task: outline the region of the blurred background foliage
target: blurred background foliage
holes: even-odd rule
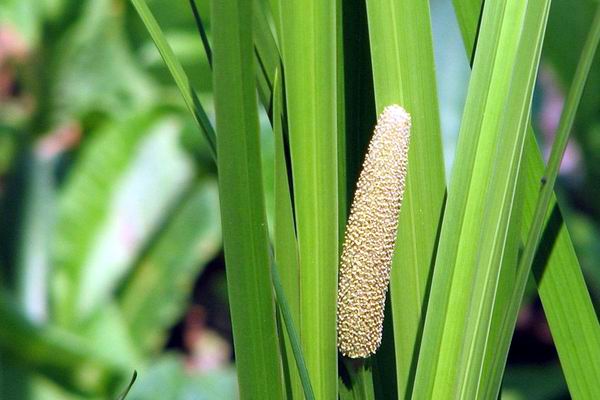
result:
[[[220,233],[216,172],[210,154],[146,31],[127,0],[1,0],[0,9],[0,399],[67,399],[116,397],[136,368],[140,374],[128,399],[225,399],[237,397]],[[578,115],[575,134],[563,163],[558,193],[594,302],[600,301],[600,163],[600,64],[595,60]],[[565,91],[570,82],[593,14],[594,1],[553,1],[535,99],[533,123],[544,147],[549,149],[559,118]],[[503,399],[560,399],[568,396],[547,325],[532,286],[523,307],[510,354]],[[431,0],[445,157],[451,165],[470,71],[450,1]],[[187,0],[148,2],[208,111],[212,110],[211,73]],[[263,162],[273,163],[272,135],[263,114]],[[198,7],[210,32],[208,1],[198,1]],[[273,188],[273,177],[265,174],[265,188]],[[273,209],[273,199],[267,196],[267,209]]]

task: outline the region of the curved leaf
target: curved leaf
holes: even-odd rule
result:
[[[127,270],[150,233],[158,224],[163,213],[191,178],[192,170],[191,162],[183,153],[178,144],[180,128],[176,118],[162,118],[160,113],[139,115],[123,123],[108,124],[86,145],[76,163],[60,196],[57,224],[54,245],[54,259],[55,269],[53,288],[55,312],[59,322],[68,326],[88,316],[104,301]]]
[[[182,200],[178,205],[174,215],[155,239],[124,287],[119,300],[124,317],[139,348],[146,351],[155,350],[162,344],[166,330],[176,322],[183,312],[194,281],[197,276],[220,248],[221,240],[217,187],[216,182],[209,178],[200,178],[185,194]]]

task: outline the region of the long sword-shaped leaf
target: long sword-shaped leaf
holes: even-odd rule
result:
[[[567,145],[567,141],[575,119],[575,115],[600,37],[600,7],[597,12],[577,70],[573,81],[573,85],[566,100],[559,127],[542,183],[542,188],[536,205],[532,223],[519,264],[515,280],[512,286],[511,294],[508,306],[501,312],[497,330],[500,334],[497,341],[492,341],[489,346],[488,355],[490,362],[491,373],[485,374],[481,384],[483,397],[489,397],[498,392],[511,338],[516,324],[519,308],[522,301],[526,285],[546,220],[550,211],[549,206],[552,201],[553,189],[558,173],[561,160]],[[581,380],[581,385],[576,388],[572,388],[572,395],[576,398],[600,398],[600,387],[596,385],[589,385]],[[600,377],[600,369],[596,363],[592,363],[588,367],[596,377]],[[540,243],[540,251],[547,251],[552,243]]]
[[[516,258],[516,246],[512,245],[509,230],[512,222],[518,221],[514,214],[518,200],[515,195],[534,83],[549,6],[548,2],[524,2],[508,0],[488,3],[484,7],[477,51],[460,133],[458,147],[441,234],[428,309],[433,311],[427,314],[413,395],[418,398],[441,398],[449,396],[475,399],[497,293],[500,268],[507,259]]]
[[[493,318],[495,311],[503,308],[506,296],[501,275],[507,276],[505,271],[514,271],[519,242],[518,233],[521,227],[521,209],[523,194],[521,163],[529,117],[529,111],[550,4],[529,2],[525,12],[521,37],[516,57],[517,63],[514,68],[506,113],[503,118],[503,136],[516,141],[517,145],[506,144],[499,149],[499,153],[505,155],[512,149],[519,151],[508,161],[504,155],[495,167],[500,172],[495,175],[502,175],[503,170],[511,169],[513,188],[506,191],[507,195],[503,201],[504,213],[510,213],[504,233],[504,258],[489,258],[492,265],[486,266],[489,273],[484,282],[485,285],[496,284],[496,288],[484,287],[483,298],[478,300],[477,309],[474,314],[480,319],[475,326],[475,341],[471,344],[465,380],[461,394],[462,398],[487,398],[497,396],[500,388],[501,374],[493,375],[485,369],[490,354],[495,356],[508,353],[508,340],[505,348],[496,345],[494,340],[498,335],[498,321]],[[496,193],[504,188],[494,180],[490,185]],[[514,139],[504,131],[514,129],[518,132]],[[502,243],[494,237],[497,242],[494,246],[496,252],[500,252]],[[487,218],[485,223],[488,227],[484,241],[491,236]],[[490,203],[492,207],[499,197],[494,195]],[[494,233],[495,237],[500,237],[500,233]],[[517,178],[521,182],[517,187]]]
[[[289,338],[290,347],[291,347],[294,358],[299,379],[302,385],[304,396],[306,400],[314,400],[315,398],[310,380],[303,356],[299,337],[295,328],[295,324],[286,298],[284,289],[276,266],[272,263],[272,269],[273,283],[277,298],[279,309],[286,327],[286,332]],[[299,394],[295,397],[292,393],[291,398],[300,398]]]
[[[600,356],[600,327],[568,232],[556,204],[556,200],[552,199],[550,206],[554,211],[551,215],[546,216],[547,236],[543,251],[539,251],[533,269],[539,293],[571,394],[577,398],[584,398],[593,389],[600,378],[599,373],[595,368],[590,368]],[[522,240],[525,241],[533,220],[534,211],[539,193],[539,183],[543,176],[544,164],[532,129],[529,129],[523,167],[525,194],[523,214]],[[453,0],[468,56],[471,57],[475,49],[477,28],[482,4],[482,0]],[[575,325],[579,329],[572,329]]]
[[[244,0],[220,1],[212,1],[214,83],[217,129],[219,133],[217,147],[222,227],[224,243],[228,285],[240,395],[242,399],[269,399],[283,398],[283,389],[270,270],[269,250],[261,170],[258,128],[258,113],[254,80],[254,64],[252,38],[252,3]]]
[[[564,108],[544,176],[543,187],[535,210],[534,219],[525,247],[521,265],[528,269],[532,263],[543,230],[544,218],[548,212],[551,198],[561,162],[565,152],[570,134],[574,123],[577,110],[600,38],[600,7],[598,7],[594,20],[573,80],[572,86],[566,99]]]
[[[131,1],[147,29],[160,53],[172,76],[183,98],[186,105],[195,118],[195,120],[207,139],[213,158],[216,154],[216,135],[208,117],[191,85],[187,76],[183,68],[175,56],[156,20],[144,0],[131,0]]]
[[[404,398],[410,395],[411,381],[414,373],[423,320],[423,313],[431,267],[433,263],[436,239],[444,199],[445,183],[434,69],[433,53],[428,2],[418,1],[385,1],[367,0],[367,8],[376,103],[378,112],[391,103],[400,103],[412,116],[412,128],[406,194],[400,215],[396,248],[391,274],[391,299],[394,327],[397,373],[398,397]]]
[[[190,5],[196,26],[197,26],[198,32],[209,64],[212,69],[212,51],[200,13],[196,4],[196,0],[189,0]]]
[[[278,296],[278,302],[281,303],[280,298],[286,297],[288,306],[291,322],[285,321],[286,327],[293,323],[294,327],[299,327],[300,301],[299,268],[298,249],[295,228],[284,141],[284,103],[281,75],[277,70],[274,86],[273,111],[273,130],[275,146],[274,183],[275,209],[273,243],[275,261],[280,272],[282,286],[285,296]],[[301,398],[301,384],[298,372],[297,365],[292,358],[295,354],[291,335],[279,329],[283,340],[284,368],[288,393],[288,397],[294,399]]]
[[[257,66],[255,70],[258,90],[262,104],[271,118],[272,105],[271,103],[275,72],[280,62],[280,57],[276,42],[269,25],[269,19],[268,6],[262,3],[266,0],[255,0],[254,5],[253,26],[254,46]],[[205,27],[196,4],[196,0],[189,0],[192,12],[209,64],[212,70],[212,49],[207,36]],[[201,108],[196,96],[193,101]]]
[[[272,114],[272,106],[271,101],[273,97],[273,88],[276,71],[280,64],[280,57],[277,44],[269,25],[269,17],[268,8],[264,2],[266,0],[254,0],[254,13],[253,17],[254,35],[254,42],[257,65],[256,75],[257,73],[258,90],[261,101],[270,118]]]
[[[345,223],[347,219],[348,203],[349,202],[347,190],[347,153],[346,138],[347,130],[346,97],[347,89],[345,84],[346,68],[345,58],[344,39],[343,1],[341,0],[336,0],[336,80],[337,114],[336,118],[337,128],[338,179],[338,213],[339,239],[343,238],[345,229]],[[339,245],[341,250],[342,243],[340,241]]]
[[[337,398],[336,300],[338,251],[338,193],[336,102],[336,76],[335,72],[336,50],[336,3],[332,0],[311,0],[300,2],[293,0],[281,0],[279,9],[286,92],[296,218],[300,264],[300,333],[305,357],[316,398],[323,399]]]

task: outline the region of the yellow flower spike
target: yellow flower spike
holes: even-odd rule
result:
[[[338,348],[343,355],[353,358],[367,357],[375,353],[381,343],[385,302],[390,276],[390,270],[396,237],[399,213],[404,191],[407,171],[411,121],[410,116],[403,108],[397,105],[390,105],[380,114],[359,178],[346,229],[339,274],[337,317],[337,328]]]

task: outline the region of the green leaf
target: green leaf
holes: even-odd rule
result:
[[[278,271],[276,266],[272,263],[272,270],[273,284],[277,298],[277,302],[279,306],[279,310],[286,327],[286,332],[289,339],[289,345],[292,350],[296,365],[296,369],[300,379],[304,393],[304,397],[308,400],[314,400],[315,398],[310,380],[303,356],[300,342],[292,316],[290,308],[288,304]],[[297,372],[293,370],[288,367],[291,372]]]
[[[345,227],[347,217],[349,200],[348,195],[348,186],[347,177],[348,173],[346,139],[348,129],[346,121],[346,104],[349,99],[346,99],[347,88],[345,86],[345,73],[346,65],[345,63],[344,38],[343,0],[336,0],[336,87],[337,113],[336,117],[337,131],[337,154],[338,158],[337,162],[338,180],[338,236],[340,240],[339,246],[340,252],[344,243],[340,241],[344,237]]]
[[[565,93],[572,83],[582,50],[588,33],[592,25],[598,2],[593,0],[589,0],[573,3],[567,0],[553,0],[548,23],[548,33],[544,48],[543,56],[556,74],[557,81]],[[585,158],[592,157],[596,158],[598,153],[597,149],[594,145],[594,133],[585,134],[588,127],[599,120],[597,109],[600,101],[600,68],[592,68],[587,78],[586,88],[578,107],[577,118],[575,122],[576,130],[572,133],[577,139]],[[586,177],[587,182],[595,182],[599,173],[590,167],[591,176]],[[596,53],[593,63],[597,66],[600,59],[600,53]],[[589,195],[595,195],[597,188],[588,186],[589,190],[594,192]],[[565,27],[568,27],[568,35],[564,34]]]
[[[272,108],[271,100],[273,96],[273,88],[276,71],[280,65],[280,57],[277,45],[269,24],[269,18],[268,7],[262,2],[265,0],[253,0],[254,4],[253,15],[254,44],[257,63],[256,72],[258,90],[261,101],[268,115],[271,116]]]
[[[513,224],[519,223],[517,182],[533,90],[549,6],[549,2],[522,2],[510,0],[488,3],[484,6],[477,50],[465,108],[436,261],[427,316],[415,382],[414,396],[421,398],[446,396],[450,393],[460,398],[494,397],[496,393],[480,394],[481,381],[490,377],[482,372],[489,336],[493,334],[492,314],[498,294],[498,284],[501,267],[516,262],[517,253],[516,240],[509,233]]]
[[[372,400],[376,398],[373,377],[373,367],[371,358],[365,359],[357,359],[341,358],[339,387],[340,397],[341,400]]]
[[[195,92],[192,87],[186,74],[183,68],[175,56],[156,20],[144,0],[131,0],[139,15],[156,45],[178,88],[189,111],[193,114],[198,125],[201,129],[207,140],[213,156],[216,156],[216,136],[211,123]]]
[[[26,365],[28,369],[49,377],[69,389],[84,394],[108,394],[115,389],[126,371],[126,367],[100,354],[86,341],[65,331],[49,326],[34,325],[25,318],[5,293],[0,293],[0,347],[8,359]]]
[[[551,211],[549,207],[552,200],[553,190],[558,174],[561,159],[566,148],[569,134],[572,129],[576,111],[582,94],[587,75],[590,69],[594,54],[600,40],[600,7],[585,46],[573,83],[566,100],[556,137],[544,176],[544,180],[540,194],[537,201],[530,230],[527,236],[514,281],[508,306],[500,316],[499,327],[500,336],[496,342],[492,341],[488,352],[494,374],[487,379],[488,385],[483,385],[484,392],[493,395],[500,383],[501,376],[513,331],[517,320],[519,308],[522,301],[526,285],[538,246],[541,254],[552,250],[552,242],[539,243],[547,217]],[[600,396],[600,388],[596,385],[579,386],[577,390],[578,395],[592,398]],[[600,370],[593,364],[588,367],[596,376],[600,376]],[[600,351],[597,346],[595,352]]]
[[[137,371],[134,371],[131,379],[129,383],[117,400],[125,400],[127,396],[135,382],[137,378]]]
[[[435,252],[436,239],[445,195],[444,164],[442,153],[428,1],[381,1],[367,0],[367,6],[376,103],[378,113],[389,104],[400,104],[411,114],[412,120],[407,186],[400,214],[396,246],[391,275],[391,301],[394,325],[398,394],[399,398],[410,396],[412,378],[415,370],[426,301],[426,294]]]
[[[75,328],[77,335],[87,342],[89,347],[97,349],[110,355],[110,359],[115,361],[122,365],[132,369],[143,362],[141,355],[135,342],[136,338],[131,335],[127,322],[123,317],[122,313],[115,301],[110,301],[101,308],[92,316]]]
[[[274,86],[273,111],[273,129],[275,153],[274,172],[274,191],[275,205],[273,239],[274,256],[276,265],[280,272],[282,289],[287,300],[291,321],[295,327],[299,327],[300,307],[299,266],[298,251],[289,181],[289,177],[285,152],[284,139],[284,129],[285,124],[284,115],[283,93],[279,70],[276,75]],[[284,371],[288,393],[288,397],[292,399],[301,398],[301,383],[296,364],[292,358],[294,350],[289,333],[280,328],[280,340],[283,335]],[[287,327],[289,322],[285,322]]]
[[[568,232],[556,202],[553,198],[549,207],[555,211],[546,218],[547,233],[543,241],[548,241],[547,250],[539,253],[533,268],[538,290],[546,316],[572,396],[584,398],[590,389],[594,387],[599,378],[595,368],[589,368],[600,355],[600,327]],[[525,195],[521,239],[525,241],[531,225],[539,192],[539,184],[543,175],[544,165],[533,131],[529,128],[523,163]],[[469,57],[474,47],[476,32],[471,27],[477,26],[481,0],[455,0],[455,6]],[[575,325],[579,329],[570,329]]]
[[[189,371],[185,364],[185,358],[174,354],[166,354],[158,359],[147,369],[140,370],[138,379],[125,400],[158,400],[162,399],[177,400],[195,399],[200,400],[233,400],[238,398],[236,387],[235,370],[231,368],[213,370],[205,372]]]
[[[583,51],[579,65],[575,74],[572,86],[567,97],[556,136],[545,172],[541,190],[536,207],[533,220],[520,262],[519,274],[523,274],[523,279],[517,279],[518,284],[524,288],[543,230],[546,215],[548,214],[553,192],[561,161],[567,146],[568,139],[574,123],[576,113],[585,85],[600,38],[600,7],[599,7]],[[522,294],[513,298],[521,298]]]
[[[124,10],[116,11],[109,0],[97,1],[84,1],[83,11],[70,31],[59,41],[51,42],[55,47],[51,55],[54,59],[54,63],[48,63],[50,102],[48,112],[54,119],[59,121],[69,118],[79,118],[95,111],[122,118],[133,111],[139,111],[148,105],[157,92],[146,74],[139,68],[128,46],[125,28]],[[44,106],[47,100],[42,98]]]
[[[271,103],[275,73],[280,64],[280,56],[276,41],[271,30],[270,23],[271,17],[268,6],[264,0],[254,0],[253,28],[254,44],[256,62],[256,66],[255,70],[258,90],[261,102],[270,118],[272,113],[272,105]],[[206,55],[212,68],[212,50],[209,43],[204,26],[194,0],[190,0],[192,11],[201,39]]]
[[[120,280],[127,272],[144,242],[159,223],[163,213],[191,179],[193,166],[179,146],[180,123],[175,117],[163,118],[164,114],[154,112],[135,116],[122,123],[110,123],[97,131],[94,138],[86,144],[72,170],[60,195],[53,253],[54,271],[52,292],[56,321],[63,325],[72,325],[92,314],[109,296]],[[139,179],[150,174],[153,179]],[[152,196],[152,203],[146,200]]]
[[[157,351],[163,343],[165,333],[177,320],[183,312],[190,294],[194,280],[219,249],[221,244],[217,187],[216,182],[209,178],[199,178],[184,194],[163,226],[157,234],[126,284],[119,297],[124,318],[127,322],[139,348],[145,351]]]
[[[258,112],[255,92],[252,35],[252,19],[247,17],[254,12],[251,1],[212,1],[213,50],[215,102],[218,137],[218,161],[221,215],[228,285],[240,395],[242,399],[276,399],[284,397],[275,320],[275,312],[271,282],[269,253],[261,169],[258,123]]]
[[[300,264],[300,333],[303,350],[316,398],[333,399],[337,397],[336,301],[339,227],[338,216],[338,171],[336,106],[336,1],[311,0],[303,2],[289,0],[281,0],[279,5],[281,34],[279,42],[282,48],[292,169],[296,223]]]
[[[276,42],[270,27],[270,16],[267,5],[263,3],[266,0],[254,0],[254,12],[253,16],[254,40],[256,63],[255,71],[259,95],[262,103],[270,118],[273,110],[271,102],[275,73],[280,64],[280,57]],[[202,43],[210,65],[212,69],[212,50],[209,43],[204,26],[200,17],[199,11],[194,0],[190,0],[190,3],[195,22],[201,38]]]
[[[189,0],[190,5],[194,18],[195,23],[199,33],[204,50],[209,64],[212,69],[212,52],[204,26],[198,9],[196,4],[196,0]]]

